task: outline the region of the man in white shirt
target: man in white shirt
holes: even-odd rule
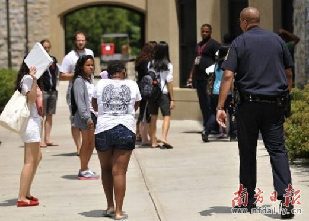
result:
[[[86,35],[82,32],[76,32],[74,36],[74,42],[75,48],[68,53],[64,58],[61,65],[60,72],[60,80],[69,81],[70,81],[67,92],[67,96],[66,96],[68,104],[70,108],[71,101],[70,103],[70,93],[72,85],[71,79],[72,81],[74,74],[75,65],[79,57],[83,56],[84,55],[92,55],[94,58],[94,54],[92,50],[90,49],[85,48],[86,44]],[[81,133],[79,129],[74,126],[74,124],[71,124],[71,133],[77,149],[77,154],[79,155],[80,150],[81,146]]]

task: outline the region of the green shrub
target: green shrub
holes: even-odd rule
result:
[[[309,158],[309,84],[307,84],[303,90],[296,88],[292,90],[292,115],[287,119],[285,123],[286,141],[286,146],[290,157],[292,161],[296,158]]]
[[[16,78],[17,78],[17,72],[13,70],[7,69],[0,69],[0,109],[0,113],[12,95],[14,91]]]

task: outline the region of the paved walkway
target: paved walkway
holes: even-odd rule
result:
[[[172,121],[170,132],[170,142],[176,147],[172,150],[165,150],[145,148],[137,148],[131,159],[127,176],[127,191],[124,204],[124,209],[129,215],[129,221],[176,221],[225,220],[270,220],[279,218],[279,214],[234,214],[230,212],[232,199],[238,187],[238,158],[237,143],[225,140],[202,143],[200,136],[201,125],[194,121]],[[79,163],[71,137],[68,116],[68,112],[65,102],[65,96],[66,82],[60,82],[59,99],[56,115],[54,119],[53,139],[59,146],[42,149],[43,159],[39,167],[33,186],[33,195],[40,197],[40,206],[29,208],[19,208],[15,207],[19,185],[19,177],[23,162],[23,149],[21,140],[17,135],[0,128],[0,138],[1,142],[0,151],[0,220],[13,221],[55,221],[112,220],[101,216],[102,211],[106,206],[105,199],[100,180],[90,181],[81,181],[76,179]],[[260,141],[258,151],[258,186],[263,192],[263,201],[264,209],[274,208],[278,211],[278,202],[272,203],[269,197],[272,191],[272,177],[268,155]],[[309,168],[304,167],[296,164],[292,166],[294,188],[301,190],[301,205],[296,207],[302,210],[302,214],[296,216],[294,220],[309,220],[309,177]],[[90,166],[94,171],[99,172],[99,163],[96,152],[91,159]]]

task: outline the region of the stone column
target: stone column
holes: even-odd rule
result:
[[[260,23],[261,27],[274,32],[278,31],[281,26],[281,1],[277,0],[249,0],[249,6],[254,7],[255,7],[260,11],[261,15],[261,19]]]
[[[4,0],[0,0],[0,68],[6,68],[8,65],[8,60],[7,62],[8,57],[7,46],[7,27],[6,20],[7,22],[6,9],[6,1]]]
[[[213,38],[219,42],[221,42],[221,35],[222,37],[221,28],[221,22],[222,18],[220,13],[221,11],[221,1],[215,0],[206,0],[208,1],[202,0],[196,0],[197,14],[197,41],[201,40],[200,32],[200,28],[202,24],[207,23],[211,24],[213,29],[212,35],[212,39]]]
[[[154,40],[157,41],[165,41],[169,44],[169,48],[170,58],[174,68],[174,86],[179,88],[179,30],[178,25],[176,5],[176,1],[156,0],[157,1],[152,0],[148,0],[147,2],[146,29],[146,41]]]
[[[300,42],[296,45],[294,57],[295,59],[295,85],[301,87],[305,85],[305,84],[309,82],[309,0],[294,0],[294,34],[300,37]]]
[[[12,0],[13,1],[9,1],[10,7],[9,18],[10,16],[10,23],[11,39],[10,37],[11,44],[12,68],[15,69],[19,69],[19,67],[22,62],[25,51],[25,20],[24,5],[24,1]]]

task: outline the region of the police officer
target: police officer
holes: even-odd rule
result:
[[[224,110],[224,104],[234,76],[235,78],[235,83],[240,95],[240,101],[236,115],[237,121],[238,139],[238,143],[240,159],[240,184],[247,189],[248,197],[248,204],[244,206],[250,211],[256,206],[254,197],[256,185],[256,149],[259,132],[261,132],[265,146],[270,155],[270,159],[272,168],[274,183],[274,187],[277,193],[277,199],[280,200],[286,214],[281,213],[281,218],[293,218],[292,211],[294,205],[287,205],[283,203],[285,191],[291,183],[291,175],[289,166],[287,153],[284,142],[284,131],[283,127],[284,119],[284,105],[286,101],[292,85],[292,75],[291,68],[293,64],[290,53],[284,43],[279,36],[271,32],[264,30],[259,27],[260,17],[259,11],[255,8],[249,7],[243,9],[240,14],[240,26],[244,33],[238,37],[233,41],[227,57],[221,68],[225,70],[220,90],[219,99],[217,107],[217,121],[221,126],[225,126],[226,118],[226,114]]]

